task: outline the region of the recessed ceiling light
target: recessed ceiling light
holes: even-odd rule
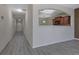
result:
[[[16,9],[16,11],[20,12],[24,12],[23,11],[22,9]]]
[[[46,23],[46,21],[44,20],[41,22]]]
[[[40,11],[42,13],[50,14],[55,12],[57,10],[50,10],[49,9]]]

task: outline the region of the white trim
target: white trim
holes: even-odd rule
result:
[[[65,42],[72,40],[76,40],[74,39],[67,39],[69,40],[65,40],[58,42],[52,42],[44,44],[34,46],[31,48],[36,48],[46,46],[53,44]]]
[[[75,40],[79,40],[79,38],[74,38]]]

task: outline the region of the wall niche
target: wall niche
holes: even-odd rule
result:
[[[53,25],[60,26],[58,25],[65,26],[70,26],[70,22],[71,24],[70,20],[71,21],[70,19],[70,15],[69,15],[66,13],[62,11],[54,9],[41,9],[43,10],[39,10],[39,24],[42,25]]]

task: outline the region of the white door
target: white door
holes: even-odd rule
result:
[[[22,19],[18,19],[16,23],[16,31],[18,32],[23,30],[23,27],[22,24],[23,26]]]

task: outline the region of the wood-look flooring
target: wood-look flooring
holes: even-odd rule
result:
[[[33,49],[35,48],[31,48],[28,42],[25,38],[23,33],[16,33],[16,35],[14,37],[3,50],[0,54],[3,55],[79,55],[79,41],[75,40],[73,40],[61,43],[54,44],[50,45],[37,48]]]

